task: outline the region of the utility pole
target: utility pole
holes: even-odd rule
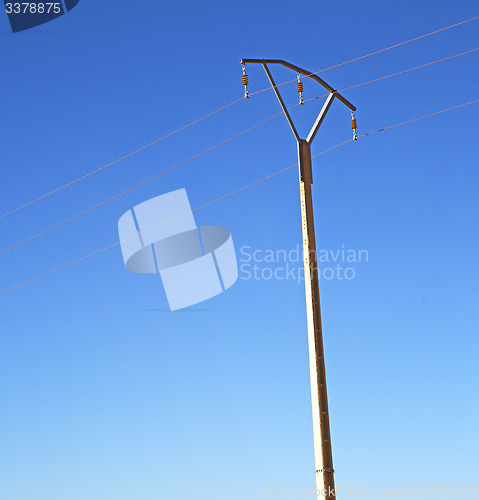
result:
[[[333,102],[336,98],[351,110],[354,134],[353,138],[356,139],[356,121],[354,117],[355,107],[328,84],[315,74],[282,60],[270,59],[243,59],[243,84],[245,88],[245,97],[248,97],[248,78],[245,71],[245,64],[262,64],[297,142],[298,150],[303,243],[303,249],[309,354],[313,421],[314,450],[315,458],[316,486],[322,496],[329,500],[335,500],[334,470],[333,465],[327,392],[321,318],[316,248],[311,185],[313,181],[312,175],[311,144]],[[298,91],[300,95],[300,104],[303,104],[302,95],[303,86],[299,75],[309,77],[321,84],[329,93],[327,98],[306,139],[300,138],[269,69],[267,64],[279,64],[297,72],[298,78]]]

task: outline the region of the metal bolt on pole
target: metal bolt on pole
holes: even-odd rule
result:
[[[322,331],[315,234],[313,214],[313,206],[311,186],[313,182],[311,152],[310,146],[333,101],[337,99],[347,106],[353,113],[357,108],[323,80],[313,73],[281,60],[267,59],[242,59],[241,64],[253,63],[262,65],[266,73],[296,139],[298,148],[301,210],[302,220],[303,250],[305,282],[310,373],[312,404],[316,483],[316,487],[327,500],[335,500],[334,483],[334,477],[325,367]],[[329,94],[306,139],[301,139],[280,94],[269,69],[267,64],[280,64],[316,81],[328,90]]]

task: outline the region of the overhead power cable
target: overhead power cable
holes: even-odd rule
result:
[[[158,143],[221,111],[243,100],[243,96],[197,119],[162,137],[119,158],[67,183],[25,203],[5,213],[0,215],[1,219],[31,205],[81,181],[97,173]],[[428,33],[405,41],[367,54],[318,71],[310,74],[317,74],[351,63],[363,59],[430,36],[473,21],[479,19],[479,16],[471,18]],[[272,89],[272,87],[267,87],[263,89],[249,94],[250,96]],[[296,81],[296,79],[277,84],[280,86]]]
[[[199,157],[231,141],[248,132],[282,114],[282,111],[229,138],[221,142],[182,162],[177,164],[170,168],[124,191],[97,204],[77,214],[23,240],[0,251],[0,254],[2,254],[38,237],[77,218],[118,198],[158,178]]]
[[[193,125],[225,109],[244,99],[240,98],[229,103],[178,129],[138,149],[90,172],[76,179],[46,193],[24,204],[1,215],[0,214],[0,219],[5,217],[31,205],[60,191],[105,169],[150,147],[179,132],[184,130]]]
[[[1,295],[33,282],[39,279],[47,276],[113,248],[130,239],[136,237],[136,235],[126,239],[115,243],[73,261],[45,273],[37,276],[12,287],[6,289],[0,292]],[[359,136],[359,138],[365,137],[388,130],[434,116],[473,104],[479,103],[479,98],[472,101],[459,105],[445,109],[403,122],[367,133]],[[297,166],[297,163],[280,170],[229,193],[193,209],[192,212],[213,204],[256,185],[291,169]],[[350,139],[312,156],[317,157],[353,141]],[[148,232],[172,221],[189,214],[188,212],[141,232],[143,234]]]
[[[231,141],[282,114],[282,111],[245,130],[231,137],[172,167],[112,197],[54,225],[0,251],[0,255],[40,236],[75,219],[120,197],[146,184],[211,151]],[[479,47],[468,51],[412,68],[372,80],[339,90],[342,92],[350,89],[355,88],[396,76],[418,69],[461,56],[479,50]],[[328,94],[323,95],[304,100],[304,103],[327,96]],[[288,108],[289,110],[299,105],[296,104]]]
[[[353,59],[348,60],[338,64],[322,69],[318,71],[304,76],[309,76],[314,75],[334,69],[366,58],[401,46],[427,37],[447,30],[467,23],[479,19],[479,16],[477,16],[466,20],[440,29],[414,38],[408,40],[397,44],[384,48]],[[263,92],[272,88],[273,87],[268,87],[255,92],[249,93],[250,96]],[[277,85],[277,87],[291,83],[296,82],[296,78],[281,83]]]
[[[421,65],[382,77],[378,78],[365,82],[342,89],[341,88],[341,92],[353,89],[362,86],[377,82],[385,79],[404,74],[408,72],[426,67],[455,58],[461,56],[478,51],[479,48],[475,48],[470,50],[441,59]]]
[[[470,50],[441,59],[434,61],[398,72],[381,77],[358,84],[353,85],[339,90],[338,92],[342,92],[363,86],[380,81],[393,77],[397,76],[419,69],[433,65],[442,62],[456,58],[474,52],[479,51],[479,48],[475,48]],[[327,93],[311,98],[303,100],[304,103],[325,97],[329,95],[329,93]]]

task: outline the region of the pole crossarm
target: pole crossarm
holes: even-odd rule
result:
[[[307,77],[309,77],[321,84],[329,93],[334,93],[336,97],[352,111],[356,111],[356,107],[340,94],[332,87],[326,82],[314,73],[306,70],[281,59],[242,59],[240,63],[247,64],[279,64],[295,71]]]

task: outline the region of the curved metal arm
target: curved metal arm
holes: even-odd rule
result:
[[[331,93],[335,93],[336,98],[342,102],[352,111],[356,111],[357,108],[346,99],[340,94],[332,87],[326,82],[314,73],[303,69],[286,61],[278,59],[242,59],[241,62],[247,64],[245,63],[260,64],[279,64],[295,71],[305,76],[309,77],[313,79],[319,83],[327,90]]]
[[[282,60],[274,59],[242,59],[241,62],[243,65],[247,63],[260,64],[262,65],[266,73],[277,98],[292,130],[296,140],[299,145],[302,140],[297,131],[292,119],[269,69],[267,64],[279,64],[311,78],[321,84],[324,88],[328,90],[329,94],[309,133],[305,142],[311,144],[329,109],[335,97],[342,102],[350,109],[354,112],[357,108],[347,100],[332,87],[318,76],[299,67]]]

